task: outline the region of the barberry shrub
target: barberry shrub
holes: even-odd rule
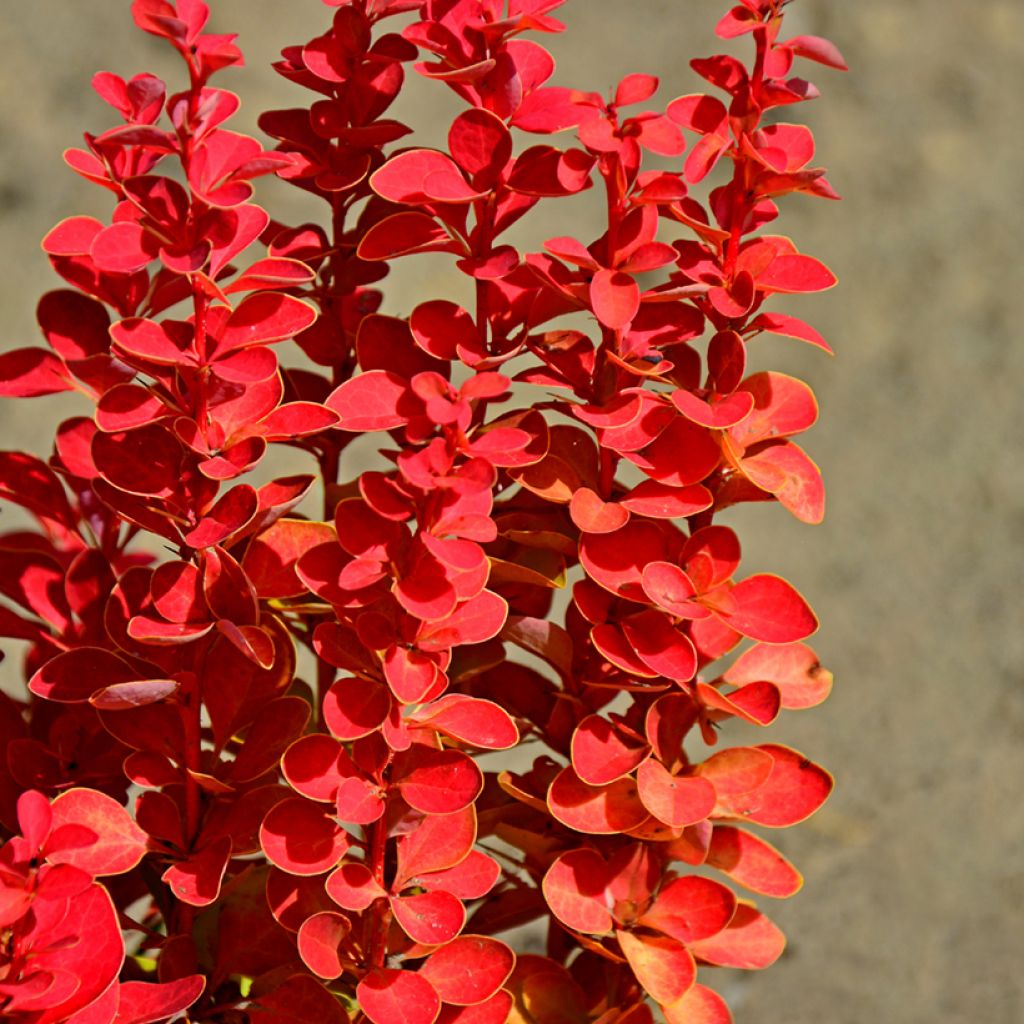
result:
[[[752,898],[793,896],[802,876],[756,829],[792,826],[818,809],[833,785],[825,769],[773,741],[717,749],[730,718],[760,727],[825,699],[832,680],[804,641],[818,625],[806,601],[781,576],[742,573],[738,535],[719,520],[737,503],[772,501],[808,524],[823,518],[819,470],[794,440],[818,415],[810,387],[777,371],[747,369],[748,348],[771,350],[769,334],[829,348],[813,327],[777,308],[779,296],[831,288],[829,269],[772,229],[782,196],[833,197],[807,128],[777,115],[818,92],[790,71],[802,59],[842,69],[837,49],[817,36],[782,37],[784,0],[744,0],[717,23],[719,37],[750,37],[752,64],[722,55],[691,62],[710,89],[654,105],[655,77],[631,73],[607,96],[550,84],[555,64],[536,37],[562,30],[553,0],[336,0],[322,36],[285,49],[275,68],[305,98],[259,117],[273,148],[228,128],[240,100],[210,80],[243,58],[232,36],[207,33],[203,0],[133,0],[135,24],[176,48],[184,65],[180,92],[152,75],[97,74],[92,84],[121,120],[65,154],[71,170],[112,194],[111,222],[73,215],[42,242],[62,285],[37,306],[45,344],[0,357],[3,394],[20,398],[74,391],[95,409],[60,423],[51,457],[0,452],[0,491],[38,524],[0,537],[0,631],[24,648],[25,692],[0,696],[0,1015],[16,1024],[134,1024],[170,1020],[265,1024],[650,1024],[724,1024],[731,1016],[704,968],[764,969],[782,953],[783,936]],[[470,309],[441,294],[398,316],[380,313],[390,263],[422,253],[446,253],[456,296],[467,277]],[[403,86],[454,93],[461,107],[439,149],[403,147],[409,128],[387,114]],[[254,179],[273,174],[324,202],[319,222],[286,226],[253,202]],[[598,236],[544,238],[543,208],[593,187],[604,195]],[[296,472],[269,480],[261,464],[271,447],[286,448]],[[514,238],[540,233],[535,252],[509,242]],[[512,931],[539,951],[515,956]]]

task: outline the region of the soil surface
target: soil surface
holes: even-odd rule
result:
[[[750,568],[780,570],[812,599],[824,625],[813,643],[838,680],[828,704],[773,726],[772,736],[825,763],[839,779],[834,797],[810,823],[772,838],[802,867],[807,883],[796,899],[769,909],[791,937],[784,959],[765,974],[719,978],[740,1024],[1020,1024],[1024,1019],[1024,819],[1019,792],[1024,775],[1024,432],[1019,424],[1024,358],[1013,311],[1024,290],[1019,253],[1024,168],[1019,99],[1024,87],[1021,11],[1015,0],[861,0],[854,4],[801,0],[791,7],[790,31],[828,35],[842,48],[853,70],[846,76],[807,64],[824,97],[798,110],[816,129],[819,157],[845,201],[837,205],[795,196],[785,208],[779,228],[840,274],[838,290],[778,307],[808,316],[832,342],[835,359],[783,339],[761,341],[763,362],[809,379],[821,397],[822,419],[807,442],[830,487],[826,524],[801,527],[775,506],[761,506],[737,515]],[[154,71],[181,86],[180,67],[161,43],[133,29],[126,0],[8,2],[0,23],[0,298],[4,348],[38,343],[33,313],[39,294],[57,285],[37,242],[58,219],[79,213],[109,216],[107,197],[62,166],[60,151],[114,122],[87,84],[94,70]],[[719,51],[711,26],[726,6],[716,0],[571,0],[562,11],[570,32],[551,39],[560,83],[605,91],[628,71],[656,72],[663,79],[662,100],[703,89],[686,60]],[[254,110],[306,101],[267,68],[280,47],[320,32],[330,12],[315,0],[213,0],[215,31],[238,30],[250,67],[219,80],[244,98],[238,130],[255,131]],[[4,446],[47,454],[51,426],[72,412],[60,397],[0,406]],[[404,313],[427,294],[445,294],[443,266],[409,260],[396,277],[389,310]],[[419,138],[439,140],[450,108],[437,86],[403,104],[398,117],[430,126]],[[270,183],[257,194],[284,221],[320,215],[294,192]],[[535,229],[588,235],[576,219]]]

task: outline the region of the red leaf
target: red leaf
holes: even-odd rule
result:
[[[625,931],[617,931],[616,935],[621,949],[638,981],[652,998],[660,1004],[672,1003],[682,997],[695,981],[696,969],[693,958],[685,946],[670,938],[660,935],[655,936],[635,934]]]
[[[164,402],[148,388],[133,384],[118,384],[106,391],[102,396],[97,406],[96,422],[100,429],[107,431],[126,430],[147,424],[168,414],[168,408]]]
[[[575,525],[583,532],[595,534],[611,533],[623,527],[629,519],[629,511],[618,503],[604,501],[593,491],[586,487],[581,487],[573,494],[570,504],[570,515]]]
[[[370,185],[377,194],[393,202],[413,205],[424,204],[434,201],[457,203],[469,202],[487,194],[475,190],[468,184],[454,161],[447,155],[434,150],[414,149],[394,156],[370,177]]]
[[[263,849],[270,861],[290,874],[301,875],[314,875],[323,873],[336,865],[350,845],[348,836],[321,807],[305,799],[293,798],[279,803],[270,810],[260,827],[260,840]]]
[[[409,896],[391,898],[391,908],[397,922],[410,938],[424,945],[439,945],[450,942],[461,930],[465,923],[465,908],[457,897],[442,889]]]
[[[43,905],[37,903],[35,910],[37,918],[35,933],[29,933],[35,941],[31,954],[31,972],[49,981],[45,1008],[27,1015],[27,1019],[43,1022],[73,1021],[77,1010],[87,1010],[93,1002],[102,1002],[108,1011],[113,1009],[105,997],[116,978],[124,959],[124,941],[120,931],[116,910],[105,887],[96,883],[66,903],[51,904],[58,910],[58,916],[45,920]],[[15,1016],[15,1004],[5,1003],[5,1016]]]
[[[601,623],[593,627],[590,633],[590,640],[596,650],[612,664],[628,674],[642,678],[655,678],[660,673],[648,665],[637,654],[632,643],[627,639],[622,629],[614,623]]]
[[[294,567],[299,558],[312,548],[335,540],[335,534],[329,524],[296,519],[281,518],[253,538],[247,546],[242,561],[242,566],[260,598],[267,600],[302,596],[307,588],[296,576]]]
[[[369,907],[379,898],[387,896],[387,892],[365,865],[359,862],[347,862],[341,864],[328,878],[325,884],[326,893],[337,905],[347,910],[362,911]]]
[[[75,389],[75,385],[70,380],[70,375],[63,361],[51,352],[41,348],[23,348],[9,351],[0,355],[0,397],[37,397]]]
[[[476,837],[476,816],[472,805],[454,813],[431,815],[424,818],[413,831],[400,837],[397,845],[398,866],[394,886],[405,888],[410,878],[440,872],[459,864],[469,855]]]
[[[666,1024],[733,1024],[733,1018],[724,1000],[713,990],[700,984],[695,984],[681,999],[672,1004],[662,1007],[665,1016]]]
[[[198,907],[207,906],[216,901],[220,894],[221,882],[232,852],[231,838],[223,836],[183,861],[175,863],[162,874],[162,880],[168,884],[176,897],[183,902]]]
[[[614,102],[616,106],[624,106],[642,102],[649,98],[656,92],[659,82],[658,78],[649,74],[635,73],[626,76],[620,81],[616,89]]]
[[[719,797],[719,809],[767,827],[786,827],[804,820],[816,811],[828,797],[834,785],[834,781],[829,773],[791,748],[774,744],[764,744],[754,748],[759,754],[769,754],[772,759],[771,771],[765,780],[755,788],[732,796],[725,795],[713,777]]]
[[[129,355],[160,365],[197,365],[198,360],[192,349],[192,330],[190,325],[182,325],[172,321],[159,323],[153,320],[132,317],[120,321],[110,326],[110,334],[116,346]]]
[[[67,899],[82,893],[94,882],[90,874],[69,864],[59,864],[46,867],[40,871],[35,892],[40,899]],[[9,890],[5,900],[10,898]],[[25,909],[29,906],[26,898]],[[10,917],[4,919],[9,922]]]
[[[782,440],[762,446],[757,452],[743,458],[740,463],[740,471],[757,486],[769,492],[800,521],[815,524],[822,522],[825,512],[825,491],[820,472],[815,464],[800,447],[789,441]]]
[[[652,561],[643,567],[642,584],[644,594],[660,608],[677,618],[698,618],[706,616],[707,610],[693,600],[697,593],[695,586],[688,575],[678,566],[673,563],[662,561]]]
[[[306,966],[321,978],[332,980],[341,976],[345,969],[345,965],[341,957],[340,947],[352,927],[350,921],[341,914],[327,911],[315,914],[304,921],[300,927],[296,938],[299,954]]]
[[[715,132],[727,119],[728,113],[721,101],[711,96],[700,94],[692,94],[675,99],[668,105],[667,113],[670,118],[690,130],[703,134]]]
[[[721,459],[721,450],[711,431],[681,416],[677,416],[650,444],[638,452],[625,452],[626,458],[638,466],[652,479],[673,486],[687,486],[699,483],[708,477],[718,465]]]
[[[336,425],[338,421],[337,414],[323,406],[313,402],[297,401],[284,404],[273,411],[259,424],[260,435],[270,441],[292,440],[321,432]]]
[[[278,257],[270,257],[255,261],[224,289],[226,295],[249,290],[278,289],[285,287],[294,287],[311,283],[315,278],[314,272],[304,263],[297,259]]]
[[[695,484],[684,487],[676,487],[653,480],[647,480],[640,483],[621,499],[621,504],[630,511],[640,515],[653,518],[676,519],[694,515],[711,507],[713,500],[711,493],[703,486]]]
[[[216,353],[219,358],[228,352],[254,345],[271,343],[294,337],[313,323],[317,316],[316,309],[311,305],[295,297],[278,292],[260,292],[248,296],[231,312],[221,333]]]
[[[627,638],[641,660],[655,672],[678,682],[685,682],[693,678],[697,669],[697,654],[690,639],[671,623],[670,619],[662,612],[652,609],[622,619],[621,626]]]
[[[709,526],[696,531],[687,541],[683,548],[680,559],[684,564],[688,575],[699,593],[705,593],[730,579],[740,564],[741,551],[738,539],[731,529],[721,526]]]
[[[661,531],[650,522],[632,521],[613,533],[584,535],[580,542],[580,561],[589,576],[606,589],[619,596],[636,598],[642,592],[640,586],[643,567],[648,563],[664,558],[666,545]]]
[[[710,780],[715,787],[719,800],[745,795],[763,785],[771,775],[774,768],[774,759],[768,752],[756,747],[736,747],[721,751],[695,767],[698,774]]]
[[[595,316],[605,326],[615,330],[623,329],[630,323],[640,308],[640,289],[634,278],[624,272],[605,269],[601,269],[594,274],[589,287],[590,302]]]
[[[784,709],[800,709],[816,706],[828,696],[832,686],[832,673],[822,667],[815,652],[805,644],[795,644],[776,646],[758,644],[740,656],[722,676],[727,682],[740,686],[760,681],[772,682],[779,691]]]
[[[450,252],[462,254],[464,250],[433,217],[414,211],[408,211],[395,214],[375,224],[363,237],[356,252],[359,258],[368,261],[389,260],[397,256],[421,252]]]
[[[403,797],[410,806],[427,814],[446,814],[460,810],[473,802],[483,787],[483,777],[475,762],[465,754],[455,750],[435,750],[414,747],[404,758],[409,768],[398,775],[397,784]]]
[[[336,814],[339,820],[346,823],[364,825],[369,824],[379,819],[385,810],[385,804],[378,786],[369,780],[358,777],[349,777],[342,780],[339,786],[336,799]]]
[[[750,327],[759,329],[768,333],[789,337],[804,341],[832,354],[832,350],[820,333],[798,318],[785,314],[774,312],[766,312],[760,314],[751,322]]]
[[[125,432],[106,433],[98,432],[93,437],[91,447],[92,456],[101,475],[114,487],[133,495],[166,497],[180,484],[183,452],[180,443],[162,426],[154,424]]]
[[[501,632],[502,639],[506,640],[539,657],[549,664],[564,677],[570,675],[573,655],[573,640],[562,627],[545,619],[523,616],[509,616]]]
[[[626,831],[639,825],[649,816],[639,799],[635,782],[629,777],[619,779],[605,786],[592,786],[581,780],[571,768],[565,768],[555,777],[548,791],[547,801],[551,814],[566,826],[580,832],[592,834],[613,834]]]
[[[638,923],[661,932],[684,944],[691,945],[698,940],[718,934],[731,920],[736,910],[736,897],[730,890],[721,884],[700,876],[692,875],[675,879],[662,888],[651,907],[638,919]]]
[[[115,683],[94,692],[88,700],[91,705],[101,710],[116,711],[148,705],[164,700],[178,691],[181,682],[171,679],[156,679],[152,680],[139,680],[123,683]]]
[[[409,395],[408,383],[405,379],[390,371],[372,370],[361,374],[343,383],[326,399],[325,404],[340,416],[339,429],[354,432],[389,430],[407,423],[409,416],[399,410]]]
[[[781,707],[781,703],[778,688],[767,682],[758,682],[747,685],[727,694],[708,684],[697,682],[697,696],[708,708],[722,712],[727,715],[737,716],[755,725],[766,726],[776,719]]]
[[[122,874],[135,867],[146,852],[147,836],[136,824],[122,805],[108,795],[93,790],[76,788],[64,792],[52,802],[52,832],[66,825],[84,826],[95,834],[95,840],[87,845],[79,846],[68,845],[47,852],[47,859],[52,863],[69,864],[87,872],[94,877]]]
[[[512,748],[519,742],[519,731],[509,713],[503,708],[491,701],[453,693],[429,704],[425,712],[414,717],[417,722],[470,745],[484,749],[500,750]]]
[[[48,232],[41,244],[44,251],[50,256],[71,256],[88,254],[95,236],[105,227],[98,219],[85,216],[76,216],[64,219]]]
[[[796,55],[809,59],[838,70],[848,70],[847,64],[836,46],[828,40],[817,36],[807,35],[800,35],[787,40],[784,45]]]
[[[373,1024],[432,1024],[439,1014],[441,1001],[436,991],[427,979],[418,973],[393,969],[377,968],[368,973],[358,984],[356,992],[360,1007]]]
[[[342,772],[342,765],[350,765],[349,759],[338,740],[321,733],[311,733],[296,739],[285,752],[281,764],[282,773],[293,789],[312,800],[329,803],[333,802],[342,779],[351,775],[352,771]]]
[[[467,1007],[461,1007],[449,1004],[443,1005],[436,1024],[507,1024],[513,1008],[514,999],[508,991],[501,989],[485,1002]]]
[[[123,659],[108,651],[100,648],[82,647],[61,653],[40,667],[29,681],[29,689],[38,696],[61,703],[78,703],[87,701],[92,694],[102,687],[117,683],[131,682],[138,678],[139,672]]]
[[[659,761],[648,759],[637,770],[637,785],[640,798],[647,810],[658,819],[673,828],[681,828],[705,820],[715,807],[716,797],[714,786],[706,779],[699,776],[677,776],[670,773]]]
[[[196,974],[165,983],[131,982],[121,982],[118,987],[118,997],[117,1016],[112,1024],[151,1024],[179,1014],[193,1004],[203,992],[207,979],[202,975]]]
[[[818,418],[818,407],[812,390],[805,382],[784,374],[772,372],[761,372],[748,377],[740,386],[754,397],[755,406],[750,415],[730,430],[730,436],[741,445],[748,447],[758,441],[794,435],[810,428]]]
[[[742,421],[750,412],[754,405],[754,398],[745,391],[738,391],[726,396],[712,396],[710,401],[702,400],[688,390],[680,388],[673,392],[671,398],[673,404],[682,415],[693,422],[710,428],[721,429],[729,428]]]
[[[416,306],[410,317],[409,325],[416,343],[420,349],[437,359],[452,360],[457,358],[460,349],[472,350],[478,345],[476,325],[468,312],[454,303],[444,300],[432,300]]]
[[[761,838],[741,829],[729,825],[715,824],[706,864],[720,870],[734,881],[755,892],[777,898],[787,898],[799,891],[803,882],[801,874],[781,853]]]
[[[36,315],[41,329],[48,343],[58,355],[67,360],[80,360],[109,352],[111,340],[109,333],[110,317],[106,308],[98,301],[81,293],[61,289],[45,293],[37,305]]]
[[[508,611],[508,605],[504,598],[488,590],[484,590],[475,597],[460,604],[452,614],[446,618],[424,624],[417,637],[417,645],[421,650],[434,652],[445,650],[456,646],[482,643],[498,635],[504,625]]]
[[[122,221],[105,228],[97,233],[90,248],[90,255],[99,271],[118,274],[130,274],[145,268],[157,256],[157,246],[154,240],[139,223]],[[199,266],[192,265],[187,269],[194,270]]]
[[[423,887],[430,891],[437,889],[448,892],[462,900],[475,900],[487,895],[498,881],[501,875],[501,868],[497,861],[478,850],[473,849],[460,863],[441,871],[415,875],[408,879],[407,884]]]
[[[564,924],[573,930],[589,934],[604,935],[611,931],[612,920],[605,891],[608,879],[608,866],[597,851],[586,847],[561,854],[545,874],[542,885],[543,894],[552,913]]]
[[[203,516],[195,527],[185,535],[185,540],[188,545],[196,549],[211,547],[225,542],[228,538],[237,533],[253,520],[258,510],[259,502],[256,490],[250,484],[238,484],[223,494],[207,514]]]
[[[750,970],[764,969],[776,961],[785,948],[785,937],[775,924],[749,904],[741,903],[736,908],[735,915],[724,930],[692,942],[690,946],[691,951],[699,960],[719,966]]]
[[[483,185],[490,187],[504,168],[512,154],[512,141],[510,133],[502,120],[489,110],[474,108],[461,113],[453,122],[448,134],[449,151],[459,167],[473,179],[478,175]]]
[[[318,982],[308,974],[299,974],[289,978],[280,985],[251,1003],[247,1012],[253,1016],[253,1024],[296,1024],[315,1021],[319,1024],[348,1024],[349,1019],[338,1000]]]
[[[394,696],[403,704],[419,704],[434,686],[439,674],[439,670],[434,660],[429,656],[417,650],[394,645],[387,650],[383,662],[385,678]]]
[[[757,276],[757,289],[771,292],[794,293],[816,292],[829,289],[837,283],[836,277],[821,261],[809,256],[794,253],[777,255],[769,266]]]
[[[633,737],[628,737],[607,719],[599,715],[593,714],[585,717],[576,728],[571,741],[571,754],[572,764],[578,776],[585,782],[592,785],[605,785],[631,773],[648,755],[649,746]]]
[[[804,599],[790,584],[778,576],[767,574],[759,574],[747,578],[734,586],[729,593],[735,603],[734,611],[719,616],[731,627],[751,639],[769,643],[789,643],[805,639],[818,629],[818,620]]]
[[[36,790],[30,790],[21,794],[17,800],[17,818],[21,834],[34,852],[40,850],[52,829],[53,814],[50,802],[43,793]]]
[[[353,740],[369,734],[380,727],[390,711],[391,701],[387,690],[378,683],[364,679],[347,677],[338,680],[330,687],[323,701],[324,722],[333,735],[342,740]]]
[[[445,1003],[468,1006],[485,1003],[500,989],[510,975],[515,964],[515,956],[505,943],[486,936],[464,935],[454,940],[427,958],[418,974],[428,980]]]

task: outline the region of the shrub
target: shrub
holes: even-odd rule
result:
[[[533,36],[563,30],[545,0],[324,0],[335,11],[322,36],[284,50],[276,69],[307,102],[260,117],[273,149],[228,128],[239,98],[209,83],[243,58],[232,36],[206,33],[202,0],[134,0],[134,22],[179,51],[188,82],[176,93],[153,75],[98,74],[92,84],[122,120],[65,155],[70,168],[114,197],[110,223],[79,215],[60,222],[42,244],[64,286],[43,296],[37,318],[47,345],[2,356],[2,393],[19,398],[74,391],[96,408],[59,424],[52,457],[0,453],[0,492],[38,524],[0,537],[0,631],[24,645],[25,695],[1,697],[0,1012],[16,1024],[139,1024],[161,1020],[407,1024],[645,1024],[658,1004],[670,1024],[717,1024],[731,1018],[697,967],[765,968],[782,952],[783,935],[743,892],[787,898],[801,886],[800,873],[750,826],[785,827],[807,818],[828,796],[831,776],[796,751],[772,742],[709,751],[731,717],[762,727],[825,698],[831,679],[804,641],[818,625],[806,601],[779,576],[741,572],[739,539],[718,515],[737,503],[772,501],[810,524],[824,514],[820,473],[794,441],[818,416],[810,387],[778,372],[747,369],[747,348],[774,334],[829,348],[812,326],[776,309],[776,296],[830,288],[832,273],[770,227],[790,192],[834,199],[806,127],[775,119],[776,110],[818,95],[790,70],[799,58],[844,67],[826,40],[780,37],[784,0],[743,0],[718,22],[718,35],[753,39],[752,66],[725,55],[691,62],[712,88],[650,109],[656,78],[629,74],[609,97],[550,84],[554,61]],[[446,253],[475,296],[468,310],[443,294],[399,317],[380,313],[389,263],[419,253]],[[463,106],[440,149],[402,147],[409,128],[386,115],[405,83],[455,94]],[[520,220],[544,235],[543,210],[592,186],[604,193],[606,217],[597,238],[556,237],[522,253]],[[282,225],[252,201],[255,178],[275,174],[326,204],[320,223]],[[497,936],[524,924],[546,932],[546,952],[519,955]],[[297,473],[267,480],[264,458],[287,445]],[[350,447],[365,433],[377,447],[372,469]]]

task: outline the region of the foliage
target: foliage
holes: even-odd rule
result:
[[[58,223],[42,244],[64,286],[43,296],[37,314],[46,345],[0,356],[2,393],[19,398],[74,391],[96,407],[59,425],[52,457],[0,453],[0,493],[38,523],[0,537],[0,631],[25,646],[25,697],[1,696],[0,1012],[16,1024],[140,1024],[163,1020],[404,1024],[645,1024],[658,1004],[670,1024],[720,1024],[731,1018],[697,967],[766,968],[783,950],[783,935],[742,891],[781,899],[799,890],[800,873],[750,826],[785,827],[807,818],[829,795],[830,775],[792,749],[770,742],[707,752],[730,717],[761,727],[827,697],[831,678],[804,642],[818,624],[805,600],[780,576],[741,573],[739,538],[716,518],[736,503],[771,500],[810,524],[823,518],[821,475],[795,440],[818,416],[810,387],[775,371],[747,372],[747,348],[768,333],[828,347],[812,327],[774,308],[775,296],[830,288],[832,273],[769,227],[788,193],[834,198],[805,127],[776,119],[776,111],[817,95],[791,68],[798,58],[843,68],[838,51],[818,37],[780,38],[784,0],[744,0],[718,23],[719,36],[753,38],[752,67],[724,55],[692,62],[713,89],[648,110],[657,79],[629,74],[609,98],[550,84],[554,61],[529,35],[562,31],[548,0],[325,0],[334,18],[321,37],[285,49],[276,70],[313,100],[259,118],[274,150],[227,127],[240,101],[210,80],[243,58],[232,37],[207,33],[203,0],[133,0],[134,22],[181,53],[189,85],[173,95],[154,75],[97,74],[93,87],[123,120],[65,155],[70,168],[114,197],[110,223],[79,215]],[[440,296],[399,317],[379,313],[389,261],[439,252],[473,282],[474,309]],[[596,185],[608,214],[599,238],[549,237],[540,252],[519,252],[512,225]],[[463,102],[442,150],[401,147],[409,128],[386,115],[408,77]],[[252,201],[255,178],[275,174],[325,203],[323,224],[282,225]],[[516,955],[498,934],[539,921],[547,926],[547,955]],[[270,447],[288,446],[303,473],[258,482]],[[357,473],[348,448],[364,433],[379,443],[376,467]],[[713,172],[721,178],[703,202],[690,190]],[[533,761],[486,756],[532,745]]]

